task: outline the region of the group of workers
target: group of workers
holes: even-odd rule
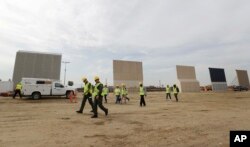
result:
[[[116,85],[116,89],[115,87],[114,92],[116,98],[116,102],[114,103],[119,104],[126,103],[126,99],[127,100],[129,101],[130,99],[128,97],[128,91],[125,84],[123,82],[120,88],[119,85]]]
[[[98,116],[98,110],[97,112],[98,107],[98,105],[100,109],[104,111],[106,116],[108,115],[108,109],[103,106],[103,96],[107,96],[105,89],[98,76],[95,76],[94,81],[95,79],[95,85],[92,86],[90,82],[88,81],[86,77],[83,77],[82,80],[83,81],[85,85],[84,84],[83,98],[80,109],[77,111],[75,112],[79,113],[83,113],[84,107],[87,99],[92,108],[92,112],[95,114],[90,118],[97,118]],[[92,99],[93,97],[94,101],[93,103]],[[106,101],[107,103],[107,99],[105,99]],[[106,85],[105,87],[107,87]]]
[[[174,90],[172,90],[177,102],[178,102],[178,98],[179,88],[175,85],[173,85],[172,89]],[[169,85],[167,85],[166,88],[166,98],[168,101],[168,97],[171,101],[171,89]]]
[[[100,78],[96,75],[94,79],[95,81],[95,85],[93,85],[88,81],[86,77],[83,77],[82,80],[84,84],[83,98],[82,101],[80,108],[77,112],[78,113],[83,113],[83,112],[87,99],[92,109],[93,110],[90,111],[94,113],[92,117],[90,118],[97,118],[98,116],[98,110],[97,112],[98,107],[103,110],[106,116],[108,115],[108,109],[103,106],[103,98],[105,99],[105,103],[107,103],[107,98],[109,91],[107,85],[103,86],[104,85],[100,82]],[[119,104],[126,103],[126,100],[130,100],[128,97],[128,91],[125,84],[123,82],[120,88],[118,84],[114,90],[114,93],[116,98],[116,102],[114,103]],[[175,85],[174,84],[171,91],[171,86],[167,85],[166,88],[166,98],[168,101],[168,97],[171,101],[171,93],[173,90],[173,93],[177,102],[178,102],[178,98],[179,88]],[[139,86],[140,104],[141,108],[142,106],[146,106],[145,97],[147,96],[147,92],[146,89],[140,81]],[[21,92],[22,86],[21,82],[16,85],[14,96],[13,94],[13,98],[14,100],[16,96],[18,93],[21,99],[22,97]],[[94,100],[91,99],[93,98]]]

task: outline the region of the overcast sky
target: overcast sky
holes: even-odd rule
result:
[[[210,83],[208,67],[214,67],[225,68],[228,84],[232,83],[236,76],[235,69],[244,69],[250,71],[250,0],[0,0],[0,79],[5,80],[12,78],[16,52],[19,50],[42,51],[57,53],[61,53],[64,61],[71,61],[68,65],[67,79],[80,83],[81,77],[84,75],[92,79],[94,75],[99,75],[104,82],[106,78],[111,85],[113,81],[112,59],[142,61],[143,63],[145,85],[159,85],[159,79],[163,85],[167,83],[173,84],[176,80],[176,72],[175,65],[188,65],[196,67],[197,78],[202,85]],[[63,67],[62,65],[61,80],[63,77]]]

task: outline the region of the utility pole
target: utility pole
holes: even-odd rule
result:
[[[66,65],[71,62],[66,61],[62,61],[63,64],[65,64],[65,68],[64,72],[65,70],[64,77],[64,84],[65,86],[66,74]]]

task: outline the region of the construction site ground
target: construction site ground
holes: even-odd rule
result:
[[[173,146],[180,147],[188,146],[201,147],[207,146],[216,147],[229,147],[229,136],[230,130],[250,130],[250,92],[237,92],[215,93],[211,92],[203,93],[190,93],[180,94],[180,101],[177,103],[172,97],[172,101],[166,101],[164,92],[150,92],[146,98],[147,107],[139,107],[139,95],[130,95],[131,100],[126,104],[115,104],[115,97],[111,94],[108,99],[108,104],[103,105],[109,109],[109,114],[107,118],[99,108],[99,118],[95,119],[91,119],[90,105],[87,102],[83,114],[77,114],[75,111],[79,109],[81,103],[82,97],[81,93],[78,94],[78,103],[70,103],[69,99],[61,98],[44,98],[39,100],[23,99],[7,97],[0,97],[0,146],[3,147],[55,147],[59,146],[72,147],[103,147],[108,146],[120,147],[124,146],[129,147],[137,146],[142,147],[169,147]]]

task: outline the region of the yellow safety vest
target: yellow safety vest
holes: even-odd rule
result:
[[[108,95],[108,88],[106,87],[104,87],[103,90],[104,95]]]
[[[176,94],[178,93],[177,88],[178,87],[174,88],[173,89],[173,93]]]
[[[115,94],[116,96],[120,95],[121,91],[120,92],[120,88],[116,88],[115,90]]]
[[[22,83],[21,85],[20,83],[16,85],[16,90],[21,90],[22,88]]]
[[[86,95],[90,93],[91,95],[92,91],[92,87],[91,83],[87,82],[89,83],[85,84],[84,89],[84,95]]]
[[[170,92],[170,87],[166,87],[166,93],[170,93],[171,91]]]
[[[144,89],[145,88],[141,87],[139,89],[139,94],[141,95],[145,95]]]
[[[93,97],[94,97],[98,96],[99,91],[98,86],[100,85],[104,85],[101,83],[97,83],[94,88]],[[104,94],[104,92],[102,90],[101,96],[105,95]]]
[[[126,95],[127,93],[126,88],[122,88],[121,93],[122,95]]]

